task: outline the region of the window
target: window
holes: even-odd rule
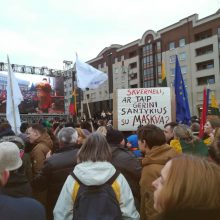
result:
[[[148,80],[150,81],[145,81],[144,84],[144,88],[154,87],[154,80]]]
[[[148,64],[148,65],[152,63],[153,61],[153,56],[152,55],[144,57],[144,64]]]
[[[157,61],[160,62],[161,62],[161,53],[158,53],[157,56]]]
[[[217,30],[218,35],[220,35],[220,26]]]
[[[176,55],[171,55],[170,58],[170,63],[174,63],[176,59]]]
[[[183,52],[179,54],[179,60],[183,60],[181,61],[186,60],[186,52]]]
[[[170,75],[173,76],[175,75],[175,68],[171,68],[170,71]]]
[[[181,47],[185,46],[186,43],[185,38],[183,38],[179,40],[179,46]]]
[[[131,51],[133,52],[129,52],[129,58],[131,58],[137,56],[137,51]]]
[[[161,74],[161,66],[160,64],[157,68],[159,69],[157,70],[159,74],[160,72]]]
[[[197,71],[208,69],[214,68],[214,60],[210,60],[202,62],[196,64],[197,68]]]
[[[195,35],[195,41],[199,41],[210,37],[212,36],[212,29],[207,30],[196,34]]]
[[[147,77],[153,77],[153,68],[151,67],[152,68],[148,68],[144,70],[144,76]]]
[[[213,75],[209,75],[211,76],[208,76],[197,78],[197,84],[200,85],[214,84],[215,82],[215,76]]]
[[[206,46],[196,49],[196,56],[198,56],[211,53],[213,52],[213,45],[212,44],[207,46]]]
[[[169,50],[175,49],[175,43],[174,42],[170,42],[169,45]]]
[[[136,68],[137,66],[137,62],[133,62],[135,63],[130,63],[129,65],[130,69]]]
[[[119,62],[121,61],[121,57],[120,55],[117,59],[118,63]]]
[[[181,70],[182,74],[186,74],[187,72],[187,66],[181,66]]]
[[[143,47],[143,52],[146,53],[144,52],[148,52],[152,51],[152,44],[149,44]]]
[[[156,42],[157,50],[160,50],[161,48],[161,42],[159,41]]]
[[[131,80],[136,79],[137,79],[137,73],[132,73],[131,75],[130,73],[130,78]]]

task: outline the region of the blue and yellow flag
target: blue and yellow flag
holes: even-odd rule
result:
[[[188,98],[187,93],[182,75],[181,70],[178,59],[177,54],[176,56],[175,75],[175,80],[174,84],[175,86],[176,104],[176,121],[180,123],[189,125],[191,116],[190,115],[190,111],[188,102]]]

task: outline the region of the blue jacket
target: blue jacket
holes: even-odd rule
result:
[[[33,199],[25,197],[20,198],[8,197],[10,196],[0,194],[0,219],[3,220],[45,220],[46,218],[44,207],[37,201]]]

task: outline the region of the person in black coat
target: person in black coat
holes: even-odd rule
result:
[[[60,130],[57,136],[59,143],[59,149],[46,160],[42,169],[40,173],[33,179],[32,183],[32,187],[36,190],[40,192],[41,191],[47,190],[47,213],[48,219],[53,219],[53,210],[61,190],[64,183],[66,179],[69,174],[74,168],[77,163],[76,157],[79,149],[79,146],[76,144],[78,137],[77,131],[71,127],[65,127]]]
[[[4,188],[12,171],[17,170],[22,166],[22,161],[20,157],[20,152],[18,148],[15,143],[9,142],[2,142],[0,145],[0,220],[13,220],[17,219],[28,220],[45,220],[46,218],[44,207],[37,201],[31,198],[24,197],[16,198],[3,194],[2,191]]]
[[[134,154],[125,147],[124,148],[125,142],[124,137],[121,131],[115,130],[111,129],[113,130],[108,130],[106,136],[107,141],[111,147],[112,151],[112,158],[111,162],[115,167],[115,168],[123,174],[127,181],[128,182],[133,194],[135,200],[135,204],[138,211],[139,210],[140,198],[140,190],[139,183],[141,175],[141,166],[140,161],[136,158]]]

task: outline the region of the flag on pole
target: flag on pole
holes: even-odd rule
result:
[[[162,63],[162,68],[161,75],[162,81],[161,86],[163,87],[167,87],[167,83],[166,74],[165,65],[166,64]]]
[[[174,83],[175,87],[176,105],[176,120],[177,122],[189,125],[191,116],[190,115],[190,111],[188,102],[188,98],[187,93],[182,75],[181,70],[178,59],[177,54],[176,56],[175,75],[175,81]]]
[[[200,122],[200,126],[199,137],[202,138],[204,134],[204,126],[206,122],[207,112],[207,93],[206,88],[204,88],[203,93],[203,106],[201,116]]]
[[[13,131],[17,134],[19,133],[21,124],[19,111],[18,107],[21,102],[22,100],[23,102],[23,97],[19,87],[18,82],[15,76],[11,66],[10,63],[9,58],[7,55],[8,65],[8,69],[7,88],[7,96],[6,113],[6,117],[11,126]]]
[[[212,91],[211,96],[211,114],[215,115],[219,115],[219,108],[218,103],[216,99],[214,91]]]
[[[77,115],[77,111],[76,100],[76,90],[75,88],[72,94],[72,96],[70,100],[69,110],[69,114],[75,116]]]
[[[83,90],[86,90],[86,88],[93,89],[97,88],[108,79],[108,78],[107,74],[106,74],[101,71],[97,69],[96,69],[90,65],[79,60],[77,56],[76,57],[76,62],[77,86]]]

